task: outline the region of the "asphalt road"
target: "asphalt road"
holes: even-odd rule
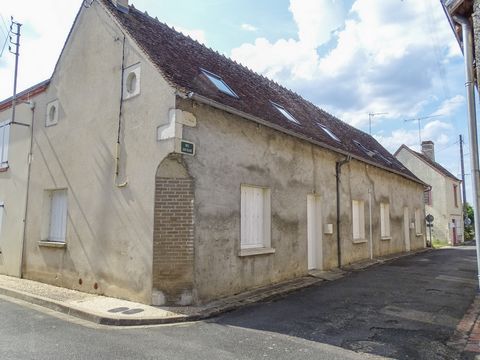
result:
[[[165,326],[134,328],[112,328],[95,326],[13,300],[0,299],[0,359],[277,359],[363,359],[384,357],[400,359],[458,359],[461,355],[446,345],[456,326],[473,300],[476,292],[476,268],[474,247],[452,248],[406,258],[351,274],[340,280],[322,283],[273,302],[258,304],[203,322]]]

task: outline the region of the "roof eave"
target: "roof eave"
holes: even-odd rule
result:
[[[429,185],[420,180],[409,176],[401,172],[381,165],[332,146],[279,126],[255,116],[241,111],[229,106],[225,105],[201,95],[191,92],[187,93],[177,92],[178,95],[182,97],[191,99],[213,107],[255,122],[283,133],[303,140],[342,155],[345,156],[349,156],[353,159],[376,167],[401,176],[424,186],[428,186]]]

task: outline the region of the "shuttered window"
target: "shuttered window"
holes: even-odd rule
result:
[[[4,204],[1,200],[0,202],[0,244],[2,241],[2,230],[3,220],[4,208]]]
[[[415,209],[415,230],[417,235],[421,235],[422,234],[421,219],[421,214],[420,209]]]
[[[67,213],[67,190],[64,189],[60,190],[54,190],[50,192],[51,201],[50,216],[49,235],[48,240],[58,242],[65,242],[66,233]]]
[[[10,121],[3,121],[5,122],[0,122],[0,168],[4,168],[8,167],[8,154],[9,138],[10,126]]]
[[[242,249],[270,247],[271,243],[270,236],[270,190],[266,188],[243,185],[241,187],[241,247]]]
[[[353,240],[361,240],[365,239],[365,226],[364,205],[364,201],[356,200],[352,200],[352,213],[353,235]]]
[[[381,203],[380,205],[380,209],[381,229],[381,237],[384,238],[389,238],[390,236],[390,219],[389,204],[387,203]]]

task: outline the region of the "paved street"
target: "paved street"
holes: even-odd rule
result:
[[[52,316],[50,310],[40,311],[32,307],[0,299],[0,359],[359,359],[385,357],[401,359],[459,359],[461,354],[445,345],[474,298],[476,291],[476,273],[475,252],[473,246],[453,249],[446,249],[406,258],[351,274],[335,282],[325,282],[270,303],[258,304],[203,322],[165,326],[126,329],[86,326],[79,320],[66,320],[64,315]]]

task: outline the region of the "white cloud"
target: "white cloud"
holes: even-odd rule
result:
[[[438,109],[431,115],[448,116],[454,114],[458,108],[465,106],[465,97],[460,95],[457,95],[453,97],[442,102]]]
[[[67,1],[49,0],[37,1],[20,0],[2,2],[1,12],[6,21],[12,14],[15,19],[23,24],[21,42],[19,63],[18,86],[19,91],[46,79],[50,77],[76,13],[80,7],[81,1]],[[0,99],[11,96],[13,89],[14,57],[6,50],[0,60],[0,77],[2,81],[0,88]]]
[[[175,27],[176,30],[181,32],[185,35],[189,36],[193,39],[196,40],[201,43],[206,44],[206,38],[205,31],[200,29],[188,29],[181,27]]]
[[[243,23],[242,25],[241,23],[241,29],[247,31],[254,32],[258,30],[258,28],[253,25],[247,23]]]
[[[405,125],[401,128],[393,131],[390,135],[374,135],[375,138],[387,149],[392,152],[396,151],[402,144],[404,144],[416,150],[420,150],[418,129],[416,125],[409,128]],[[435,120],[427,123],[421,129],[421,136],[422,140],[431,140],[437,145],[445,145],[449,143],[450,139],[449,135],[454,127],[450,124],[439,120]]]
[[[365,126],[368,122],[368,112],[389,112],[387,118],[414,116],[421,113],[430,104],[436,101],[432,96],[435,87],[440,88],[445,79],[445,69],[452,56],[458,56],[451,50],[458,47],[441,7],[436,0],[425,0],[414,6],[407,1],[356,0],[344,20],[340,1],[330,0],[314,1],[290,0],[290,10],[298,28],[298,39],[280,39],[273,43],[264,38],[258,38],[252,43],[243,44],[232,50],[231,55],[234,59],[263,74],[295,90],[315,103],[356,126]],[[322,46],[328,42],[330,50],[326,52]]]

